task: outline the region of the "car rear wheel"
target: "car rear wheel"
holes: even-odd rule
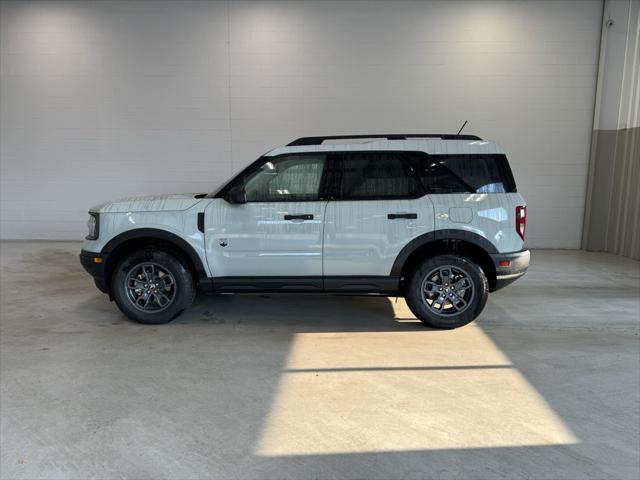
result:
[[[428,326],[445,329],[457,328],[467,324],[474,320],[482,311],[487,301],[489,288],[487,278],[483,271],[476,263],[469,259],[458,255],[446,254],[426,259],[414,272],[409,279],[405,296],[407,304],[416,317]]]
[[[189,267],[181,259],[164,251],[150,248],[146,248],[135,252],[122,259],[117,266],[112,278],[111,291],[118,307],[127,317],[140,323],[149,324],[162,324],[172,320],[183,312],[192,302],[195,296],[195,287]]]

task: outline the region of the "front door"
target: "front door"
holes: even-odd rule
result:
[[[317,289],[322,287],[322,235],[326,202],[320,194],[326,154],[309,154],[287,154],[274,157],[264,157],[264,162],[257,164],[234,181],[232,186],[242,185],[245,189],[247,204],[232,204],[222,198],[215,199],[205,210],[205,241],[207,258],[213,277],[281,277],[306,277]]]

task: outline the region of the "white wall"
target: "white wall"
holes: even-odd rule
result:
[[[508,152],[520,190],[529,202],[528,245],[540,247],[580,247],[600,29],[601,1],[568,1],[536,2],[289,2],[2,2],[0,14],[0,100],[1,188],[0,235],[4,238],[82,238],[87,207],[105,200],[126,195],[186,191],[207,191],[264,152],[302,135],[377,132],[455,132],[464,119],[469,119],[468,132],[501,142]]]

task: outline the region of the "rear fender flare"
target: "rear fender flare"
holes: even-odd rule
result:
[[[497,248],[487,239],[476,233],[464,230],[454,229],[443,229],[427,233],[419,236],[410,241],[400,252],[396,258],[391,270],[390,275],[399,277],[402,273],[405,263],[410,256],[418,249],[436,241],[451,240],[455,240],[464,241],[475,245],[489,254],[493,254],[498,253]]]

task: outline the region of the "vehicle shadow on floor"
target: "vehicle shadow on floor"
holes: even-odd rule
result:
[[[178,324],[217,323],[222,321],[245,325],[254,325],[261,328],[268,327],[288,328],[294,326],[293,331],[314,331],[318,332],[347,331],[438,330],[430,329],[410,314],[397,319],[393,307],[393,299],[379,296],[356,296],[288,294],[209,295],[200,294],[190,309],[175,320]]]

